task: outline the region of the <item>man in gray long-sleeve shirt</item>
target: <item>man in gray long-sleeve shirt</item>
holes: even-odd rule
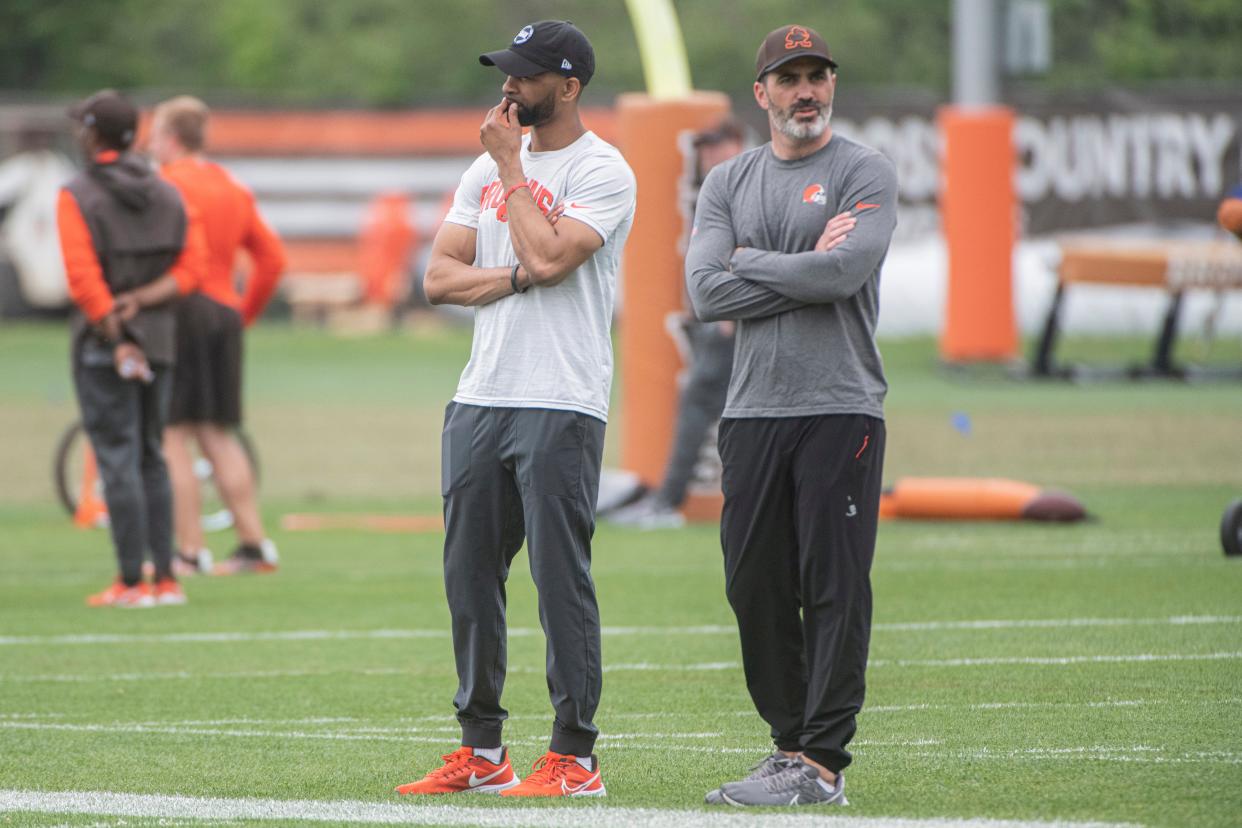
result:
[[[738,620],[747,685],[759,714],[769,723],[776,750],[747,778],[708,793],[708,801],[740,805],[845,804],[843,771],[862,701],[871,618],[870,567],[874,552],[885,438],[883,407],[886,384],[875,339],[879,275],[895,225],[897,186],[893,165],[875,151],[834,135],[829,125],[837,69],[822,38],[806,26],[784,26],[765,37],[756,62],[755,98],[769,116],[772,141],[712,170],[700,194],[686,266],[689,293],[700,320],[738,320],[734,371],[720,429],[725,503],[722,524],[727,596]]]

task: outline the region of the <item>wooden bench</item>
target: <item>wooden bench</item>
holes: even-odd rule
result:
[[[1184,378],[1186,369],[1174,363],[1173,350],[1178,332],[1180,313],[1185,293],[1192,288],[1217,291],[1242,289],[1242,246],[1235,241],[1150,241],[1086,239],[1062,242],[1057,287],[1032,362],[1032,374],[1042,377],[1073,377],[1074,369],[1056,362],[1054,353],[1060,330],[1060,315],[1067,291],[1074,285],[1118,286],[1161,290],[1168,294],[1169,300],[1149,363],[1126,370],[1131,377],[1150,376]]]

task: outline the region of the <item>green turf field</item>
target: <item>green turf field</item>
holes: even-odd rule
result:
[[[277,528],[287,511],[437,513],[440,416],[468,351],[469,333],[452,329],[351,340],[275,326],[258,329],[249,341],[247,385],[250,422],[264,460],[264,511],[285,563],[277,576],[187,581],[190,606],[131,612],[86,609],[81,600],[113,575],[105,534],[74,529],[53,500],[49,467],[56,436],[75,415],[61,328],[0,326],[0,809],[0,825],[200,825],[378,821],[468,825],[803,824],[811,817],[698,810],[705,790],[744,771],[767,750],[766,728],[750,710],[722,579],[716,527],[641,533],[601,525],[594,545],[606,668],[598,750],[610,796],[595,803],[516,803],[481,797],[430,805],[397,801],[391,787],[417,777],[456,744],[450,702],[455,686],[436,534],[292,533]],[[1242,561],[1223,558],[1217,536],[1221,510],[1242,492],[1242,384],[1021,384],[989,372],[950,376],[937,368],[931,341],[883,343],[890,379],[888,480],[907,473],[1010,476],[1069,489],[1082,497],[1098,520],[1077,527],[911,523],[882,525],[873,578],[876,610],[868,698],[847,779],[851,805],[833,817],[925,820],[1097,821],[1176,826],[1242,825]],[[520,558],[510,588],[509,744],[519,773],[545,749],[550,717],[534,591]],[[1141,342],[1067,343],[1069,356],[1142,355]],[[1223,343],[1212,358],[1242,360],[1237,344]],[[952,426],[957,411],[970,416],[969,435]],[[228,536],[214,535],[216,554],[229,552]]]

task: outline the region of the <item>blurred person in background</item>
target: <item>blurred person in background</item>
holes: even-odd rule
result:
[[[1238,183],[1228,194],[1218,207],[1217,219],[1221,227],[1232,233],[1242,240],[1242,183]]]
[[[137,129],[138,111],[128,99],[109,89],[83,100],[69,112],[78,124],[78,137],[87,166],[60,191],[57,209],[59,233],[70,297],[75,305],[71,354],[73,378],[84,427],[96,457],[120,572],[112,586],[86,599],[89,606],[143,607],[185,603],[185,596],[172,571],[172,505],[168,473],[160,446],[172,388],[172,368],[176,356],[173,299],[196,288],[206,271],[206,243],[200,226],[173,186],[158,177],[146,162],[129,153]],[[142,580],[143,559],[149,552],[154,570],[154,589]]]
[[[591,546],[613,363],[610,334],[620,254],[634,219],[635,176],[617,150],[583,127],[579,99],[595,68],[594,50],[584,34],[570,23],[550,20],[523,26],[508,48],[479,56],[480,62],[504,72],[503,100],[488,113],[479,133],[485,151],[463,175],[453,206],[435,239],[423,286],[430,301],[476,308],[471,357],[446,412],[442,441],[442,488],[445,524],[444,574],[459,685],[454,701],[463,745],[423,778],[397,788],[402,795],[496,792],[509,797],[599,797],[606,793],[594,747],[599,732],[593,721],[602,685],[599,611],[591,571]],[[549,748],[523,781],[515,774],[501,736],[507,712],[500,702],[506,674],[506,579],[524,540],[539,601],[539,616],[547,640],[546,680],[555,714]]]
[[[638,500],[607,515],[608,520],[618,524],[643,529],[674,528],[684,524],[684,518],[679,510],[685,499],[709,431],[719,420],[725,404],[733,363],[735,322],[731,321],[700,322],[688,313],[679,323],[688,344],[690,363],[680,394],[673,442],[663,480],[659,488],[646,494]],[[694,158],[694,181],[689,193],[688,225],[692,225],[694,204],[707,172],[737,155],[744,149],[745,136],[743,127],[730,117],[711,128],[695,134],[691,141]]]
[[[50,130],[27,127],[18,134],[18,151],[0,163],[0,247],[15,269],[22,301],[39,308],[61,307],[67,299],[64,265],[57,230],[57,204],[61,188],[76,173],[72,162],[52,146],[54,136]]]
[[[769,32],[758,50],[753,94],[769,120],[771,141],[715,168],[702,186],[686,263],[687,284],[695,310],[703,321],[730,319],[738,322],[734,371],[719,431],[725,497],[721,525],[727,596],[738,622],[746,683],[756,709],[769,726],[776,749],[745,778],[709,792],[707,802],[740,805],[846,805],[843,774],[864,696],[872,601],[869,575],[875,547],[885,436],[883,405],[887,387],[875,338],[879,276],[896,223],[897,183],[893,165],[876,151],[835,135],[829,126],[838,68],[820,34],[795,24]]]
[[[203,220],[208,249],[208,271],[201,286],[177,304],[177,364],[169,423],[164,436],[164,447],[174,491],[175,528],[178,550],[174,565],[180,574],[213,571],[217,574],[275,571],[279,562],[275,545],[265,534],[258,507],[254,471],[235,432],[242,422],[243,327],[249,326],[261,315],[285,266],[285,253],[279,238],[259,214],[253,194],[223,168],[204,157],[209,111],[203,101],[182,95],[158,105],[154,113],[150,149],[162,172]],[[233,516],[239,543],[230,557],[214,567],[201,524],[201,497],[190,444],[194,442],[212,465],[214,483]],[[243,295],[238,292],[233,276],[238,249],[245,249],[253,262]]]

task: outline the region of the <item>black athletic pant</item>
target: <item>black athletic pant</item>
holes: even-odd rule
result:
[[[723,464],[724,509],[721,528],[728,599],[738,620],[746,684],[759,714],[768,722],[777,748],[800,752],[835,772],[847,767],[852,758],[846,747],[856,731],[855,718],[863,703],[872,606],[869,575],[876,537],[885,435],[884,422],[861,414],[721,420],[719,445]]]
[[[149,552],[158,578],[171,577],[172,535],[172,499],[169,478],[162,451],[162,434],[168,412],[172,381],[172,367],[152,364],[155,380],[149,384],[122,379],[111,364],[77,364],[73,374],[83,422],[95,456],[108,512],[111,532],[122,580],[131,587],[141,581],[143,557]]]
[[[500,702],[506,674],[506,583],[512,560],[526,540],[530,567],[539,597],[539,616],[546,638],[546,679],[555,714],[550,749],[563,755],[590,756],[598,732],[593,723],[602,685],[599,614],[589,565],[606,424],[597,418],[564,410],[496,408],[450,403],[446,411],[442,445],[442,485],[446,529],[444,573],[459,684],[454,700],[464,745],[483,748],[500,747],[506,711]]]

